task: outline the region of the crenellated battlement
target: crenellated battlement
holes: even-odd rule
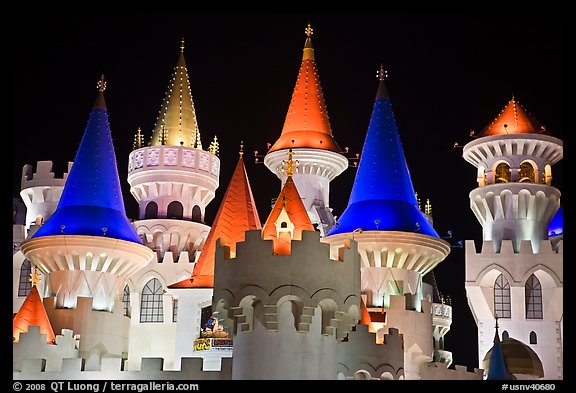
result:
[[[40,326],[29,326],[28,331],[20,333],[18,342],[13,342],[13,371],[19,371],[26,372],[30,370],[35,370],[36,366],[42,359],[42,371],[52,371],[56,372],[62,368],[62,359],[78,357],[79,351],[79,343],[72,330],[68,329],[62,329],[61,334],[57,335],[55,344],[47,344],[47,335],[40,333]]]
[[[480,252],[477,251],[474,240],[465,240],[465,248],[466,258],[473,258],[478,256],[482,256],[494,258],[503,257],[512,257],[522,259],[531,254],[535,255],[548,256],[555,254],[559,255],[563,255],[563,239],[559,239],[554,242],[548,239],[540,241],[539,247],[535,247],[531,241],[527,240],[521,241],[518,250],[515,252],[512,240],[502,240],[499,248],[496,247],[497,243],[489,240],[484,240],[482,243]]]
[[[320,306],[330,317],[324,320],[323,332],[327,334],[333,331],[342,339],[354,324],[352,318],[359,318],[360,288],[360,262],[356,242],[350,242],[350,247],[343,251],[340,260],[330,259],[330,246],[320,242],[318,232],[302,231],[302,241],[292,241],[292,255],[273,255],[273,240],[261,240],[261,230],[246,231],[246,240],[237,244],[235,257],[231,259],[229,247],[220,246],[219,241],[216,248],[214,302],[215,309],[225,310],[229,317],[236,321],[234,325],[242,331],[251,330],[252,304],[254,299],[260,300],[264,306],[267,329],[273,331],[277,329],[277,309],[279,304],[286,299],[295,301],[299,304],[300,318],[295,322],[299,332],[307,332],[316,307]]]
[[[483,380],[483,370],[475,367],[473,372],[469,372],[466,366],[459,365],[455,365],[454,369],[449,369],[445,363],[437,362],[432,362],[428,363],[421,364],[421,379],[424,380]]]
[[[389,328],[389,334],[384,334],[382,343],[377,343],[376,338],[376,333],[372,333],[368,331],[368,326],[363,324],[358,324],[349,333],[346,339],[339,344],[337,357],[338,371],[344,375],[346,379],[358,379],[364,377],[366,372],[370,375],[372,379],[391,379],[395,380],[404,379],[404,347],[403,338],[398,329]]]
[[[27,358],[23,360],[22,370],[13,370],[13,379],[19,380],[147,380],[231,380],[232,366],[232,358],[222,358],[221,371],[203,371],[204,358],[181,358],[181,370],[164,370],[164,358],[143,358],[140,370],[136,371],[127,371],[125,366],[126,360],[119,357],[102,358],[99,370],[86,370],[86,358],[64,358],[61,362],[61,366],[57,369],[48,369],[46,358]]]
[[[36,172],[33,172],[33,165],[29,164],[24,165],[22,172],[21,185],[21,190],[34,187],[48,187],[52,186],[63,187],[66,181],[73,162],[68,162],[68,171],[64,173],[62,178],[56,178],[54,173],[52,170],[53,162],[49,160],[45,161],[38,161],[36,164]]]

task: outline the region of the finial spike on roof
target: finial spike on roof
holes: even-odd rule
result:
[[[33,272],[30,273],[30,280],[32,284],[32,286],[36,286],[41,280],[41,275],[37,266],[34,266],[34,268]]]
[[[242,158],[244,153],[243,150],[244,144],[243,146],[243,141],[241,141],[240,144],[239,157]]]
[[[292,177],[294,173],[299,171],[298,170],[297,166],[299,163],[299,161],[292,158],[294,154],[291,148],[290,148],[287,154],[288,156],[288,160],[284,160],[282,163],[287,166],[284,168],[283,166],[281,169],[282,172],[285,172],[288,177]]]
[[[97,83],[97,87],[100,92],[104,92],[106,88],[106,82],[104,76],[105,75],[101,75],[101,76],[98,82]]]
[[[181,38],[181,43],[180,48],[182,54],[184,51],[185,46],[184,45],[184,37]]]
[[[387,72],[384,68],[383,63],[381,63],[380,66],[379,70],[377,72],[377,76],[380,81],[383,81],[388,77]]]
[[[309,39],[313,33],[313,28],[311,26],[310,22],[308,22],[307,27],[305,29],[305,34],[306,34]]]

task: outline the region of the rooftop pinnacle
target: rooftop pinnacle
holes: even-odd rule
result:
[[[267,153],[279,150],[300,147],[322,149],[337,152],[342,151],[333,138],[326,107],[315,62],[314,50],[311,39],[312,28],[309,24],[305,31],[307,37],[304,45],[302,61],[295,87],[280,137]]]

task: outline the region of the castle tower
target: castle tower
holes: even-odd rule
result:
[[[282,163],[286,156],[288,149],[292,149],[297,156],[300,163],[299,170],[293,178],[312,223],[317,224],[322,236],[326,235],[334,223],[334,218],[329,207],[329,188],[330,182],[348,167],[348,159],[341,154],[341,150],[333,137],[332,132],[316,66],[314,51],[311,38],[312,29],[309,24],[305,31],[307,36],[304,47],[302,62],[284,125],[280,137],[268,151],[264,159],[264,163],[270,171],[277,175],[283,185],[287,179],[287,175],[281,171]]]
[[[167,251],[171,251],[175,259],[184,250],[192,261],[201,248],[210,228],[204,224],[205,208],[214,197],[219,184],[220,160],[213,152],[203,150],[194,107],[184,55],[184,43],[182,39],[179,57],[161,107],[149,146],[142,146],[142,134],[136,135],[135,150],[130,153],[128,165],[128,181],[131,193],[139,204],[139,220],[134,223],[137,232],[145,238],[145,244],[157,251],[159,263]]]
[[[324,240],[331,245],[331,254],[336,257],[351,240],[357,241],[361,259],[361,279],[362,297],[369,311],[380,318],[372,318],[380,337],[392,328],[398,328],[404,339],[404,371],[406,379],[419,379],[421,364],[433,360],[433,323],[431,313],[431,302],[423,297],[422,276],[430,271],[450,253],[450,245],[440,238],[423,213],[419,210],[392,109],[390,100],[384,81],[384,71],[381,66],[379,77],[379,86],[359,165],[347,208]]]
[[[234,338],[233,379],[336,379],[338,370],[336,358],[338,345],[360,318],[359,258],[354,241],[342,252],[339,259],[331,259],[329,246],[320,242],[319,233],[314,230],[293,180],[293,160],[288,158],[287,179],[272,211],[262,229],[245,231],[245,241],[237,243],[235,253],[227,246],[217,245],[216,250],[213,307],[224,327]]]
[[[552,166],[563,157],[563,142],[548,134],[547,130],[516,101],[513,97],[498,116],[478,134],[477,138],[464,146],[463,158],[477,168],[478,187],[470,192],[470,206],[483,229],[483,240],[481,252],[477,252],[473,241],[466,241],[466,287],[469,304],[478,327],[479,363],[483,360],[492,343],[492,323],[498,316],[502,334],[528,344],[538,355],[544,366],[544,379],[562,379],[563,371],[562,327],[563,323],[563,241],[559,239],[548,239],[548,228],[560,205],[560,191],[552,185]]]
[[[120,185],[104,96],[105,83],[102,77],[98,84],[99,92],[59,202],[55,212],[32,237],[22,243],[21,249],[25,256],[48,277],[49,292],[52,297],[46,300],[46,309],[55,330],[70,329],[81,336],[80,353],[87,357],[95,351],[99,354],[105,353],[109,356],[121,356],[127,349],[128,323],[122,312],[121,296],[126,279],[149,262],[153,256],[152,250],[144,246],[126,216]]]
[[[188,310],[177,319],[175,357],[177,363],[179,358],[200,356],[204,357],[204,370],[209,369],[208,363],[214,363],[214,368],[219,370],[221,357],[230,357],[232,348],[227,351],[222,348],[215,351],[195,350],[194,340],[201,337],[212,338],[207,332],[201,332],[202,316],[207,311],[211,315],[213,289],[214,285],[214,266],[217,240],[221,245],[229,247],[231,255],[235,255],[237,244],[245,240],[245,231],[262,229],[246,170],[241,149],[239,159],[201,253],[194,267],[191,277],[169,286],[169,291],[178,298],[179,309]]]
[[[26,230],[30,229],[31,225],[39,226],[50,217],[56,208],[63,190],[68,174],[64,173],[62,178],[56,178],[52,170],[52,161],[38,161],[36,168],[36,172],[33,173],[33,166],[28,164],[23,167],[20,195],[26,206]],[[73,164],[72,163],[68,162],[68,172]]]

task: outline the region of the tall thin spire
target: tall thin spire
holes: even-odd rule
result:
[[[311,38],[313,30],[309,23],[305,30],[306,36],[301,65],[289,108],[280,137],[268,152],[284,149],[300,147],[322,149],[337,152],[341,151],[333,136],[316,66],[313,46]]]
[[[504,357],[502,350],[501,343],[498,331],[498,318],[496,318],[495,329],[494,344],[491,350],[490,361],[486,380],[502,380],[511,379],[507,369]]]
[[[142,244],[141,240],[126,216],[109,123],[107,111],[104,101],[105,82],[102,77],[98,86],[98,95],[72,166],[55,212],[33,236],[33,238],[54,235],[74,235],[105,236]]]
[[[346,209],[328,235],[352,232],[356,229],[415,232],[437,237],[439,236],[419,209],[393,112],[389,96],[385,86],[385,71],[381,65],[378,75],[379,84],[372,114],[351,195]]]
[[[221,245],[230,247],[231,253],[236,254],[236,244],[245,240],[245,231],[260,229],[261,224],[242,157],[240,157],[225,194],[198,260],[195,265],[191,278],[182,281],[171,286],[173,288],[214,287],[214,265],[216,245],[218,239]]]
[[[163,129],[166,133],[166,145],[175,146],[181,146],[194,147],[198,145],[197,141],[198,127],[188,74],[184,56],[184,38],[181,38],[180,51],[177,63],[164,98],[154,130],[152,138],[152,145],[161,145],[162,134]]]

